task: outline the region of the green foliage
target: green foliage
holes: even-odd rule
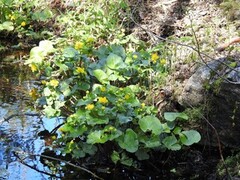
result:
[[[73,158],[80,158],[97,153],[100,145],[103,149],[106,143],[111,143],[114,148],[108,155],[114,163],[120,163],[130,166],[134,166],[135,159],[128,155],[133,154],[140,160],[144,160],[149,158],[149,152],[156,148],[174,150],[180,150],[184,145],[188,146],[199,141],[200,137],[198,132],[191,130],[184,130],[176,124],[178,120],[187,120],[188,116],[183,113],[164,113],[165,120],[157,117],[156,109],[152,106],[146,106],[143,102],[144,98],[139,98],[140,94],[144,94],[142,89],[146,89],[149,83],[148,76],[149,73],[161,74],[166,64],[159,61],[161,59],[157,53],[140,52],[126,53],[122,46],[116,45],[102,46],[96,50],[90,46],[81,48],[68,46],[62,49],[53,48],[53,42],[44,40],[40,42],[38,47],[35,47],[31,50],[29,59],[26,62],[35,74],[46,78],[42,82],[43,86],[39,90],[37,97],[39,97],[37,101],[39,106],[43,108],[45,115],[49,117],[62,116],[66,117],[66,121],[60,129],[61,135],[55,142],[60,145],[62,154],[71,154]],[[82,52],[82,48],[92,49],[93,55],[91,58]]]
[[[240,16],[239,11],[240,7],[240,3],[239,0],[224,0],[220,5],[220,7],[224,10],[226,15],[227,15],[228,19],[233,20],[238,20]]]

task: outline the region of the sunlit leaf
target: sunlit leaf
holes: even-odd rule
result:
[[[1,24],[0,25],[0,31],[5,30],[10,31],[14,30],[13,22],[10,21],[6,21]]]
[[[93,71],[93,74],[98,80],[100,82],[103,84],[105,84],[109,83],[107,74],[102,70],[101,69],[97,69]]]
[[[91,132],[87,137],[87,143],[90,144],[100,143],[104,143],[109,140],[108,139],[107,135],[105,135],[103,131],[99,130],[98,130]]]
[[[53,46],[53,42],[52,42],[48,40],[43,40],[39,42],[39,48],[41,48],[44,54],[45,57],[46,55],[55,51],[55,48]]]
[[[106,66],[112,70],[116,70],[121,68],[125,68],[125,66],[126,66],[121,57],[115,54],[110,54],[107,58],[106,62]]]

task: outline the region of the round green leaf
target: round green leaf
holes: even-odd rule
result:
[[[142,131],[145,132],[150,131],[154,134],[156,135],[160,135],[162,131],[162,126],[159,119],[157,117],[153,116],[147,116],[143,117],[143,118],[139,120],[139,124]]]
[[[115,54],[111,53],[107,58],[106,63],[107,67],[113,70],[115,69],[124,68],[126,67],[124,66],[126,66],[121,57]]]
[[[170,121],[174,121],[178,118],[185,120],[188,120],[188,116],[184,113],[172,112],[165,112],[164,115],[165,120]]]
[[[186,137],[181,137],[180,135],[180,139],[183,144],[187,146],[189,146],[195,143],[198,143],[201,139],[201,135],[199,134],[200,133],[194,130],[190,130],[188,131],[184,131],[180,132]]]
[[[137,151],[138,149],[138,147],[139,143],[137,134],[131,129],[127,129],[125,134],[121,137],[123,138],[119,138],[118,145],[119,143],[119,146],[129,152],[133,153]]]
[[[90,144],[101,143],[105,143],[108,139],[107,135],[104,134],[103,131],[97,130],[98,131],[94,131],[90,133],[87,137],[87,143]]]
[[[103,84],[107,84],[108,82],[108,77],[106,73],[102,70],[101,69],[97,69],[93,71],[93,74],[98,80],[100,82]]]
[[[174,151],[182,149],[181,148],[181,146],[179,145],[175,136],[170,136],[166,137],[163,141],[163,144],[169,149]]]

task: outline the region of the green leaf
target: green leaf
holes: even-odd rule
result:
[[[62,81],[64,82],[61,82],[60,86],[60,90],[63,94],[65,97],[70,95],[71,94],[71,90],[68,83],[66,81]]]
[[[145,147],[150,148],[155,148],[160,146],[161,144],[160,140],[159,135],[154,135],[149,137],[147,136],[141,136],[139,141],[145,144]]]
[[[111,159],[116,165],[117,163],[120,159],[120,156],[118,152],[114,151],[113,152],[111,155]]]
[[[44,96],[47,96],[45,97],[51,96],[52,93],[50,89],[48,88],[50,87],[45,87],[43,91]]]
[[[145,150],[141,149],[140,149],[134,154],[137,156],[138,160],[145,160],[149,159],[150,156],[148,154]]]
[[[132,121],[132,117],[131,116],[127,116],[124,114],[118,114],[117,116],[117,120],[118,119],[120,124],[124,124],[129,122]]]
[[[113,53],[123,58],[125,58],[126,54],[125,55],[125,50],[122,46],[118,45],[111,45],[111,47],[112,53]]]
[[[190,130],[188,131],[184,131],[180,132],[185,136],[180,136],[180,140],[184,145],[189,146],[195,143],[198,143],[201,139],[201,135],[199,134],[200,133],[194,130]]]
[[[132,166],[133,164],[133,159],[129,157],[124,153],[121,154],[121,159],[120,160],[121,164],[128,166]]]
[[[1,24],[0,25],[0,31],[5,30],[10,31],[14,30],[13,22],[10,21],[6,21]]]
[[[120,69],[121,68],[125,68],[125,66],[126,66],[121,57],[115,54],[113,54],[111,53],[107,58],[106,62],[106,66],[112,70]]]
[[[99,130],[98,130],[91,132],[87,137],[87,143],[90,144],[100,143],[104,143],[108,141],[108,139],[107,135],[104,134],[103,131]]]
[[[131,129],[127,129],[125,134],[122,136],[121,137],[123,138],[119,138],[118,145],[119,143],[119,146],[129,152],[133,153],[137,151],[138,149],[138,147],[139,143],[137,134]]]
[[[103,84],[105,84],[109,83],[107,74],[102,70],[101,69],[97,69],[93,71],[93,74],[98,80],[100,82]]]
[[[188,120],[188,116],[184,113],[172,112],[165,112],[164,115],[165,120],[170,121],[174,121],[178,118],[185,120]]]
[[[142,131],[145,132],[150,131],[154,134],[156,135],[160,135],[162,131],[162,126],[159,119],[157,117],[153,116],[147,116],[143,117],[143,118],[139,120],[139,124]]]
[[[85,157],[86,153],[82,151],[79,149],[73,149],[72,154],[74,158],[81,158]]]
[[[61,71],[66,71],[70,68],[68,66],[60,62],[56,61],[55,63],[59,68]]]
[[[176,137],[172,135],[173,136],[169,136],[163,139],[163,144],[169,149],[174,151],[179,150],[181,149],[181,145],[178,144],[177,141]]]
[[[68,47],[64,49],[63,52],[63,56],[66,58],[75,58],[79,55],[78,51],[71,47]]]
[[[229,65],[229,67],[235,68],[237,66],[237,62],[231,62]]]
[[[45,115],[48,117],[52,117],[56,116],[58,111],[55,109],[54,109],[50,106],[46,106],[44,110],[43,110]]]
[[[46,55],[55,51],[55,47],[54,49],[53,44],[51,41],[47,40],[43,40],[39,42],[39,48],[41,48],[43,52],[43,55],[46,56]]]
[[[93,117],[88,114],[86,115],[87,123],[88,125],[92,125],[103,124],[108,124],[109,120],[109,118],[105,117],[99,118],[101,117]]]
[[[88,154],[93,155],[96,153],[97,149],[97,147],[96,146],[91,144],[83,143],[82,146],[83,151]]]
[[[32,48],[30,52],[30,56],[29,63],[35,62],[34,63],[38,64],[42,63],[44,58],[44,54],[41,48],[37,46],[37,47]]]

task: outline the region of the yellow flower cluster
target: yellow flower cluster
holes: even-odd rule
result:
[[[128,94],[126,94],[125,97],[126,100],[130,99],[130,95]]]
[[[166,59],[161,59],[160,62],[160,64],[165,65],[166,63]]]
[[[34,89],[31,89],[29,93],[30,97],[34,100],[36,100],[38,97],[37,89],[36,88],[32,88]]]
[[[137,59],[138,57],[137,53],[136,55],[135,53],[132,57],[134,58],[132,59]]]
[[[84,68],[80,67],[77,67],[76,72],[80,74],[85,74],[86,73]]]
[[[153,53],[151,56],[151,61],[154,63],[156,63],[159,58],[158,54],[157,53]]]
[[[98,99],[99,103],[103,104],[107,104],[108,102],[107,98],[105,97],[99,97]]]
[[[94,42],[95,38],[94,40],[94,37],[88,37],[86,41],[87,42],[89,43]]]
[[[101,92],[106,92],[106,88],[103,86],[101,87],[100,88]]]
[[[17,18],[13,15],[10,14],[8,15],[11,21],[13,21]]]
[[[22,23],[21,21],[21,26],[24,27],[26,26],[26,22],[24,20]]]
[[[38,69],[36,65],[32,63],[32,64],[29,65],[29,67],[30,67],[32,72],[36,72]]]
[[[50,81],[49,84],[49,85],[54,87],[55,88],[59,85],[59,81],[55,79],[54,79]]]
[[[90,110],[94,109],[94,104],[88,104],[85,109]]]
[[[83,48],[84,44],[84,43],[78,41],[77,43],[76,41],[74,48],[77,50],[79,50]]]

